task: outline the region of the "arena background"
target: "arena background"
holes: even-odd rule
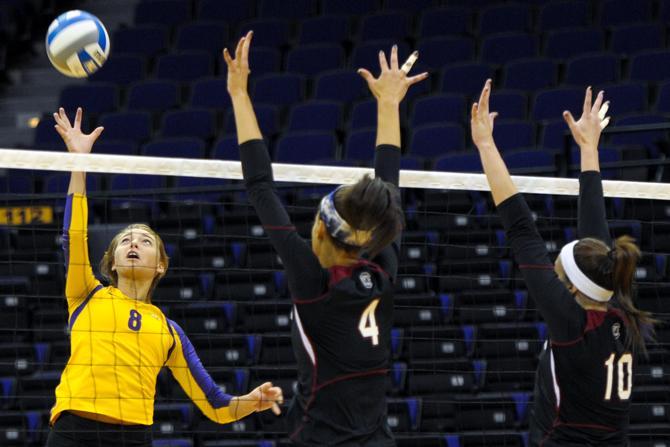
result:
[[[276,162],[334,166],[369,166],[374,146],[375,103],[355,68],[378,69],[377,52],[397,42],[402,60],[415,48],[421,53],[413,72],[430,71],[430,79],[411,88],[402,106],[404,169],[482,172],[469,136],[467,108],[487,77],[495,79],[491,108],[500,112],[493,134],[513,173],[546,177],[536,183],[540,189],[553,177],[576,177],[580,155],[565,134],[561,111],[579,112],[586,85],[605,90],[613,120],[600,148],[605,179],[667,183],[669,176],[670,53],[667,49],[670,1],[650,0],[566,1],[282,0],[0,0],[0,147],[65,152],[50,115],[59,106],[85,109],[85,127],[106,126],[94,153],[238,160],[236,138],[220,51],[250,29],[255,31],[251,60],[251,94],[264,133]],[[397,288],[392,370],[388,392],[389,420],[401,446],[525,446],[536,358],[547,334],[507,249],[505,238],[487,192],[415,188],[402,191],[408,226],[402,244],[401,276]],[[237,181],[178,176],[134,175],[129,173],[89,175],[92,259],[95,264],[111,235],[126,222],[145,221],[155,227],[167,242],[173,265],[157,292],[155,302],[186,330],[211,375],[230,393],[242,393],[265,379],[281,385],[290,399],[296,373],[288,334],[290,305],[280,265]],[[63,265],[59,236],[68,175],[62,172],[0,169],[0,445],[43,445],[55,388],[68,355],[67,314],[63,293]],[[670,446],[670,367],[668,318],[670,231],[670,201],[615,197],[606,200],[613,233],[634,235],[645,253],[637,273],[639,306],[663,320],[648,358],[635,369],[631,430],[633,447]],[[262,414],[222,427],[205,420],[166,371],[158,382],[154,430],[156,446],[287,446],[284,419]],[[101,18],[111,36],[111,57],[101,71],[86,81],[64,78],[49,65],[44,49],[45,28],[56,15],[76,7]],[[552,254],[576,235],[576,197],[528,193],[528,199]],[[317,199],[333,186],[287,183],[280,189],[299,228],[307,235]],[[635,184],[620,190],[635,198]]]

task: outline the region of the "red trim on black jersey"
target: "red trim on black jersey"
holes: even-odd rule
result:
[[[319,391],[324,388],[338,382],[346,380],[368,376],[375,375],[384,375],[388,373],[389,369],[381,369],[359,372],[349,374],[341,376],[335,377],[335,378],[318,385],[315,391]]]
[[[628,326],[628,321],[626,317],[619,309],[614,308],[610,308],[606,311],[592,310],[586,310],[587,316],[586,324],[582,335],[577,339],[565,342],[559,342],[551,340],[551,346],[564,347],[574,345],[583,340],[585,335],[589,332],[598,329],[604,322],[607,316],[612,314],[620,318],[624,322],[624,326]]]

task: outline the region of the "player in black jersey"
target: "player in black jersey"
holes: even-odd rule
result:
[[[478,149],[494,200],[507,232],[507,238],[531,295],[548,326],[550,338],[540,356],[530,426],[530,445],[535,446],[624,446],[628,444],[627,436],[633,373],[636,353],[645,353],[644,327],[651,327],[653,321],[648,313],[638,310],[632,302],[632,283],[640,252],[631,238],[624,236],[617,239],[612,246],[606,219],[597,148],[601,131],[609,120],[604,117],[608,104],[603,105],[603,92],[599,93],[593,106],[591,89],[587,88],[582,117],[576,123],[569,112],[564,112],[565,119],[580,148],[581,164],[578,235],[580,239],[564,246],[555,264],[551,264],[544,241],[540,237],[526,202],[516,189],[492,137],[493,122],[496,114],[488,112],[491,80],[487,80],[478,103],[473,104],[471,123],[472,138]]]
[[[396,276],[400,235],[403,225],[403,214],[399,201],[398,189],[400,153],[399,105],[409,87],[427,77],[427,73],[407,78],[408,65],[399,68],[396,46],[392,48],[389,65],[383,52],[379,52],[381,75],[376,79],[366,70],[359,70],[377,100],[378,120],[374,180],[367,175],[353,185],[341,186],[322,199],[313,225],[311,245],[298,235],[275,191],[271,163],[247,92],[248,52],[252,37],[250,32],[239,41],[234,59],[224,50],[228,71],[227,88],[232,100],[243,172],[249,198],[284,266],[293,303],[292,322],[293,345],[298,365],[298,389],[288,413],[290,437],[297,445],[390,446],[395,444],[386,421],[386,403],[387,375],[391,357],[390,338],[393,316],[393,282]]]

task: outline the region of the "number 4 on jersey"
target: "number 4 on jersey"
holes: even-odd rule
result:
[[[363,312],[360,319],[358,327],[361,334],[364,338],[372,337],[372,346],[378,345],[379,341],[378,339],[379,331],[376,321],[375,315],[375,311],[380,300],[379,297],[370,303]]]

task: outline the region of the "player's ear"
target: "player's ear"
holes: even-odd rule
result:
[[[159,274],[161,274],[165,273],[165,268],[163,264],[161,263],[159,263],[156,268],[156,272]]]

